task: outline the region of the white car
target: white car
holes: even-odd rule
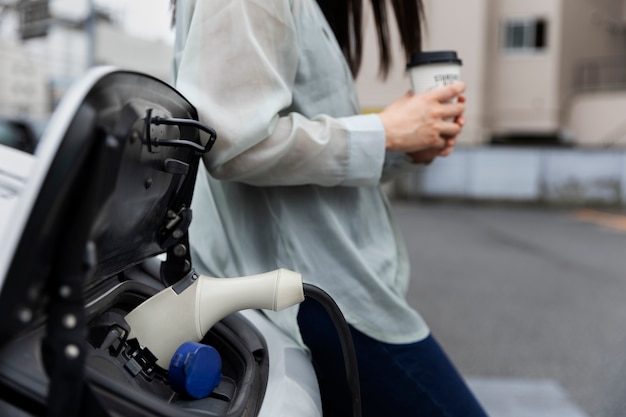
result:
[[[217,386],[204,396],[187,387],[204,387],[205,377],[197,379],[189,362],[166,369],[152,351],[130,335],[133,331],[125,316],[162,291],[183,291],[180,282],[196,279],[189,256],[187,230],[191,217],[189,202],[201,153],[210,151],[216,133],[197,122],[196,108],[170,86],[145,74],[108,67],[94,68],[69,90],[52,117],[33,155],[0,144],[0,315],[0,416],[222,416],[313,417],[322,415],[316,377],[308,355],[253,307],[224,317],[205,334],[197,334],[194,353],[205,353],[207,345],[219,352],[217,369],[207,362],[207,356],[197,356],[201,372],[215,372]],[[163,341],[177,331],[154,318]],[[182,380],[172,381],[173,368]]]

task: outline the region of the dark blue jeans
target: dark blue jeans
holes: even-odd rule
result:
[[[487,417],[487,415],[449,359],[432,336],[416,343],[396,345],[383,343],[371,338],[351,327],[352,334],[357,354],[362,402],[363,417]],[[335,327],[324,309],[315,300],[307,299],[300,306],[298,320],[304,341],[311,350],[313,363],[320,385],[324,417],[348,417],[352,415],[342,351]]]

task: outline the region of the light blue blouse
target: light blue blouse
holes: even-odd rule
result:
[[[413,166],[405,155],[386,153],[384,130],[378,115],[361,115],[353,78],[332,32],[315,0],[178,0],[174,72],[175,86],[198,108],[200,120],[217,130],[218,138],[213,150],[205,157],[197,182],[193,203],[193,219],[190,235],[194,266],[200,273],[217,277],[232,277],[266,272],[281,267],[301,272],[305,281],[325,289],[335,300],[350,324],[371,337],[390,343],[407,343],[423,339],[430,331],[420,316],[405,300],[410,268],[402,239],[395,227],[388,201],[380,187],[381,181]],[[267,312],[271,320],[301,343],[296,321],[297,306],[279,313]]]

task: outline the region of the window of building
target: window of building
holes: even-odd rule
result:
[[[547,45],[547,23],[545,19],[530,18],[528,19],[514,19],[505,21],[503,45],[506,51],[515,52],[536,52],[544,50]]]

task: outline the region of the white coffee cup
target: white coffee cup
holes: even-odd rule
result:
[[[434,88],[451,84],[461,79],[461,70],[462,62],[458,57],[456,51],[446,50],[441,51],[424,51],[412,53],[406,67],[409,75],[412,88],[415,94],[426,92]]]

